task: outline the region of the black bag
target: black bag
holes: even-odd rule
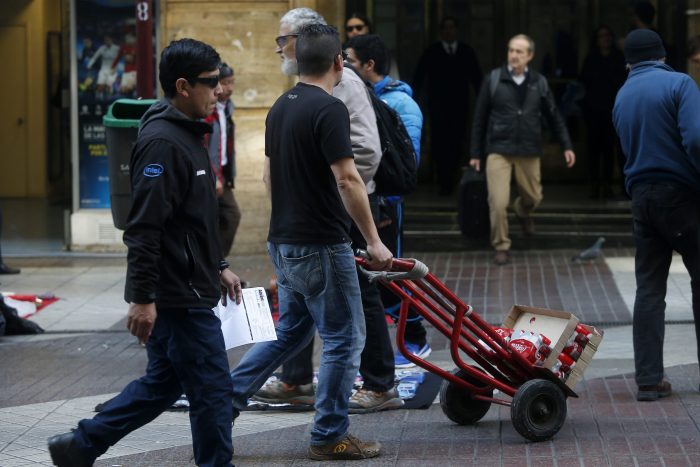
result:
[[[487,237],[490,232],[490,222],[488,200],[487,182],[484,173],[470,168],[464,171],[460,184],[458,204],[458,223],[462,234],[468,238],[475,239],[481,239]]]
[[[417,182],[417,157],[411,139],[398,114],[370,90],[369,95],[375,112],[382,151],[382,157],[374,178],[376,185],[375,193],[382,196],[399,195],[407,195],[415,189]]]
[[[40,334],[45,331],[37,324],[29,320],[24,319],[20,317],[16,309],[6,304],[1,295],[0,298],[0,336],[5,335],[17,335]]]

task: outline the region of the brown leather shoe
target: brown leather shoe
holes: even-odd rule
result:
[[[535,231],[534,221],[531,216],[525,217],[516,216],[519,222],[525,236],[530,236],[534,235]]]
[[[500,265],[504,265],[508,263],[509,263],[509,258],[508,251],[504,250],[499,250],[495,252],[494,260],[495,264]]]
[[[364,442],[348,433],[344,438],[334,443],[319,446],[311,445],[308,451],[309,458],[313,460],[359,460],[371,458],[378,456],[381,450],[381,444],[377,442]]]
[[[672,394],[672,387],[670,383],[665,378],[661,382],[655,385],[645,386],[647,385],[638,386],[637,401],[654,401],[660,398],[667,397]]]

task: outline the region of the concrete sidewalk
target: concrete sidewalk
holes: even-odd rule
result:
[[[690,282],[681,262],[674,260],[669,281],[667,320],[680,324],[667,324],[665,361],[675,394],[659,402],[639,404],[634,400],[633,357],[631,342],[630,312],[634,298],[634,270],[631,250],[606,250],[606,258],[582,265],[569,262],[575,252],[566,250],[514,252],[513,264],[503,267],[492,266],[490,252],[420,253],[411,254],[425,262],[432,272],[491,323],[498,323],[513,303],[573,311],[583,322],[596,323],[605,330],[605,340],[578,389],[579,399],[569,399],[567,420],[561,432],[549,443],[528,443],[513,430],[508,408],[496,406],[475,426],[458,426],[448,420],[436,403],[429,410],[403,410],[351,417],[352,432],[383,441],[384,454],[366,465],[697,465],[700,433],[696,425],[700,409],[696,344],[690,306]],[[124,329],[126,306],[122,298],[125,267],[123,258],[104,259],[13,260],[24,269],[20,276],[3,276],[0,290],[21,293],[52,292],[62,299],[31,318],[50,331],[42,336],[0,337],[0,466],[50,465],[45,443],[48,436],[71,429],[80,418],[91,416],[94,404],[104,401],[144,371],[146,353]],[[244,412],[234,427],[237,465],[320,465],[305,459],[312,413]],[[193,465],[188,414],[167,412],[153,422],[128,436],[101,458],[97,465],[152,466]],[[266,257],[234,258],[233,269],[253,286],[267,286],[272,270]],[[447,339],[431,328],[428,335],[434,352],[428,359],[442,368],[453,369]],[[228,354],[234,366],[246,349],[235,349]]]

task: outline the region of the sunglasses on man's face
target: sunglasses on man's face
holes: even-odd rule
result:
[[[358,32],[362,31],[362,30],[367,26],[363,24],[361,25],[352,25],[346,26],[346,30],[347,32],[351,32],[354,30]]]
[[[211,88],[216,88],[219,83],[219,76],[201,77],[196,77],[187,80],[192,84],[200,83],[207,86]]]
[[[280,48],[284,47],[287,43],[290,37],[298,37],[299,34],[290,34],[286,35],[276,36],[275,41],[279,48]]]

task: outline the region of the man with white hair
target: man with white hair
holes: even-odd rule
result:
[[[246,407],[247,400],[265,381],[276,368],[309,344],[317,329],[323,341],[323,349],[315,398],[316,413],[308,455],[313,460],[354,460],[376,457],[382,448],[379,443],[362,441],[349,434],[348,401],[365,341],[365,328],[358,276],[349,240],[357,241],[351,232],[348,236],[349,214],[375,268],[386,269],[391,265],[391,252],[382,244],[373,221],[363,179],[353,161],[355,149],[351,144],[349,111],[340,100],[329,95],[343,76],[343,62],[337,30],[319,22],[320,16],[308,9],[296,9],[282,17],[277,44],[285,73],[297,68],[301,81],[277,100],[267,116],[264,180],[272,201],[268,248],[277,276],[280,310],[276,341],[255,344],[232,372],[234,417]],[[289,57],[290,40],[294,40],[295,64]]]
[[[380,293],[376,285],[370,284],[364,276],[358,272],[367,334],[359,370],[363,380],[363,389],[352,396],[349,408],[350,413],[365,413],[399,408],[404,405],[394,385],[394,362],[391,341],[386,322]],[[381,160],[381,149],[375,117],[367,87],[356,73],[349,71],[344,73],[339,84],[333,88],[333,96],[341,100],[347,107],[350,118],[350,136],[355,164],[366,186],[371,204],[376,206],[373,177]],[[298,355],[284,364],[281,378],[265,385],[252,399],[268,403],[314,404],[313,371],[313,339]],[[280,22],[280,34],[276,39],[278,47],[276,51],[281,57],[283,74],[296,74],[298,70],[295,52],[296,34],[305,24],[327,24],[322,16],[308,8],[297,8],[285,13]],[[349,233],[355,248],[366,248],[366,244],[354,224]]]

